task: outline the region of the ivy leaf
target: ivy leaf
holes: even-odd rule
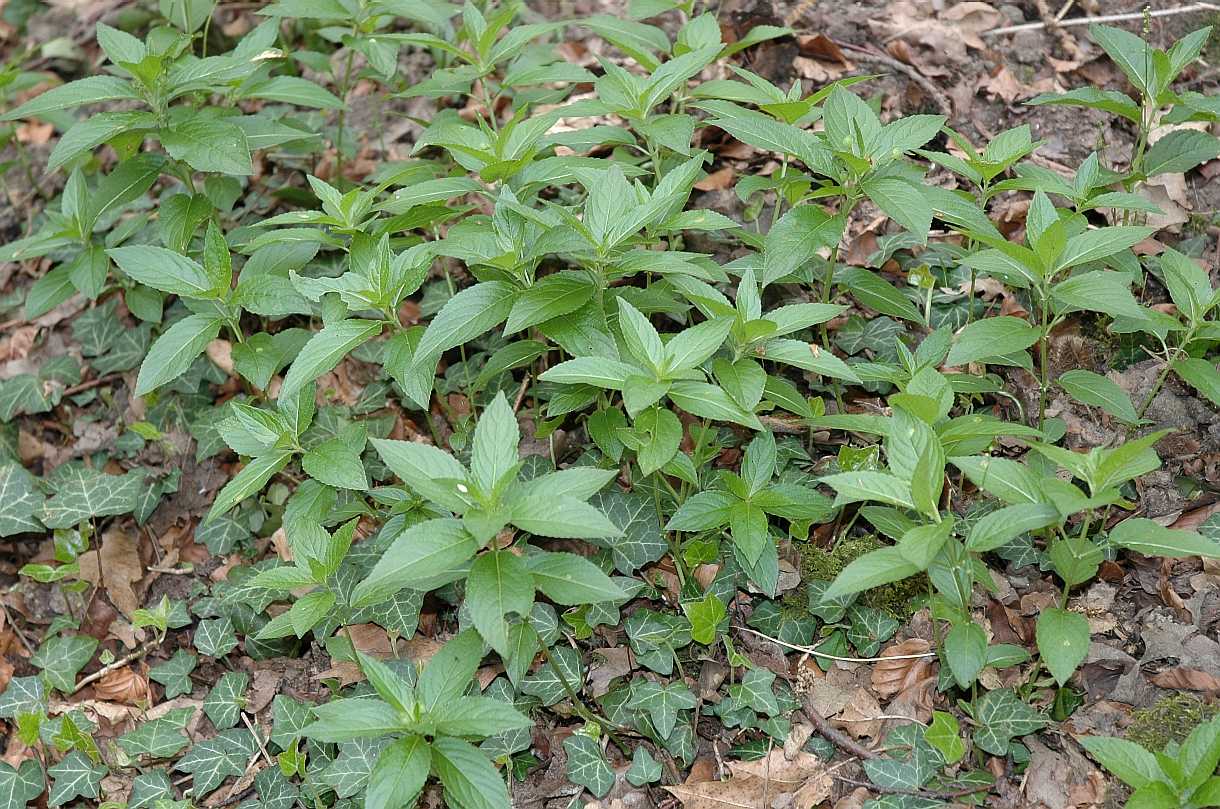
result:
[[[278,694],[272,700],[272,730],[269,741],[283,749],[288,749],[294,740],[300,737],[302,731],[311,721],[309,705],[286,695]]]
[[[632,763],[625,776],[628,782],[634,786],[640,787],[659,781],[662,773],[662,766],[643,745],[637,745],[634,751]]]
[[[43,676],[51,687],[59,690],[66,694],[71,693],[75,686],[75,676],[90,660],[99,643],[95,638],[85,635],[57,635],[45,641],[31,659],[31,663],[42,669]]]
[[[22,713],[44,713],[47,706],[46,689],[41,677],[34,676],[12,678],[4,691],[0,693],[0,718],[15,719]]]
[[[225,673],[215,684],[203,702],[203,710],[217,729],[228,729],[237,723],[241,711],[246,705],[245,691],[249,683],[249,675],[243,672],[230,671]],[[198,632],[195,640],[198,645]]]
[[[195,711],[192,707],[172,710],[165,716],[145,721],[132,730],[119,737],[117,741],[120,747],[130,756],[147,755],[152,758],[167,758],[175,755],[187,746],[189,742],[182,729]]]
[[[222,658],[237,646],[237,638],[231,621],[228,617],[201,621],[195,631],[193,641],[195,648],[203,654],[215,658]]]
[[[173,787],[165,770],[158,769],[139,774],[133,779],[131,791],[128,800],[127,809],[152,809],[160,800],[172,800],[174,796]]]
[[[654,727],[661,738],[668,738],[672,733],[677,721],[678,711],[694,708],[697,704],[697,698],[684,683],[678,681],[665,685],[649,680],[637,680],[632,683],[629,707],[647,711]]]
[[[597,742],[585,734],[577,733],[564,740],[564,749],[567,754],[566,772],[570,781],[585,787],[596,797],[601,798],[609,792],[614,783],[614,774]]]
[[[144,471],[132,471],[122,475],[110,475],[76,463],[56,470],[53,486],[55,496],[45,502],[40,518],[48,528],[70,528],[85,520],[96,517],[120,515],[134,511],[144,484]]]
[[[42,511],[45,498],[38,488],[37,479],[19,464],[13,463],[0,464],[0,538],[26,532],[40,532],[44,530],[36,515]]]
[[[52,807],[58,807],[78,797],[92,799],[99,798],[99,785],[109,770],[102,764],[94,765],[86,755],[78,750],[74,750],[62,759],[59,763],[48,768],[48,773],[53,779],[47,804]]]
[[[0,809],[22,809],[32,804],[45,788],[43,771],[35,759],[25,759],[16,770],[7,763],[0,762]]]
[[[193,774],[193,794],[199,798],[207,795],[223,782],[226,777],[242,775],[245,771],[252,737],[249,731],[243,729],[226,731],[213,738],[196,743],[174,766],[175,770]]]
[[[371,772],[380,752],[389,741],[389,738],[362,738],[340,743],[338,757],[317,775],[320,782],[333,788],[338,796],[342,798],[352,797],[360,792],[368,781]]]
[[[668,551],[669,547],[662,533],[654,504],[650,498],[636,492],[627,493],[613,488],[597,492],[587,500],[589,504],[604,514],[621,532],[623,536],[610,540],[592,540],[597,544],[610,549],[616,570],[628,575],[634,573],[637,569],[660,559]]]
[[[743,676],[741,683],[730,687],[730,695],[758,713],[773,716],[780,714],[780,708],[772,687],[776,678],[775,674],[769,670],[756,668],[749,671]]]
[[[569,696],[564,681],[578,693],[584,681],[584,672],[579,651],[563,645],[552,648],[548,653],[549,659],[522,682],[520,691],[524,694],[538,697],[546,707],[552,705]]]
[[[196,666],[199,658],[180,648],[168,661],[152,668],[149,673],[150,678],[162,684],[165,688],[165,699],[169,700],[185,694],[190,694],[193,689],[193,684],[189,676]]]
[[[999,756],[1007,755],[1011,740],[1037,731],[1048,723],[1047,719],[1019,698],[1011,688],[993,690],[984,695],[974,706],[974,717],[978,726],[973,737],[976,744],[984,751]]]

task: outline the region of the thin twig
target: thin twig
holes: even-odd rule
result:
[[[752,629],[743,626],[735,625],[733,629],[751,634],[795,651],[799,651],[814,657],[840,662],[863,663],[873,663],[893,660],[916,659],[923,659],[937,656],[935,652],[865,658],[836,656],[819,652],[816,648],[791,644]]]
[[[272,758],[268,752],[259,732],[258,732],[246,713],[243,710],[240,715],[243,722],[257,743],[258,747],[269,766],[276,766],[276,762]]]
[[[875,759],[881,757],[879,753],[855,741],[842,731],[832,726],[807,700],[803,712],[811,721],[818,733],[840,749],[862,759]]]
[[[86,686],[100,679],[110,672],[120,668],[144,656],[159,645],[157,642],[149,642],[139,649],[103,667],[97,671],[81,679],[72,690],[71,694],[75,694]]]
[[[981,784],[970,787],[947,791],[923,789],[911,789],[882,786],[869,782],[862,782],[840,776],[833,776],[838,780],[850,785],[864,788],[882,794],[905,795],[920,797],[935,800],[949,800],[977,793],[986,790],[990,790],[992,785],[988,784]]]
[[[1220,11],[1220,6],[1210,3],[1201,2],[1177,8],[1135,12],[1060,20],[1056,23],[1062,27],[1085,25],[1096,23],[1107,23],[1142,20],[1146,17],[1150,18],[1171,16],[1204,11]],[[1039,30],[1048,26],[1046,21],[1033,22],[1001,27],[982,32],[982,36],[991,37],[1033,30]]]
[[[122,374],[118,373],[114,373],[96,378],[65,389],[63,395],[70,396],[122,378]]]
[[[531,380],[531,375],[526,373],[515,398],[513,406],[513,412],[517,413],[520,408],[530,384]]]
[[[35,653],[35,651],[24,633],[14,620],[13,616],[9,611],[6,604],[0,601],[0,611],[2,611],[5,617],[7,625],[11,627],[23,646],[32,657]]]

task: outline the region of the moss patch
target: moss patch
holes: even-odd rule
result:
[[[802,543],[798,546],[801,557],[801,575],[803,581],[816,580],[831,581],[851,562],[863,555],[887,545],[872,535],[863,537],[843,539],[828,551],[810,543]],[[916,600],[927,592],[927,577],[921,574],[917,576],[869,590],[861,594],[859,601],[868,606],[882,611],[900,620],[908,619],[918,608]]]
[[[1132,723],[1126,731],[1127,738],[1154,752],[1162,751],[1170,741],[1181,743],[1194,728],[1220,714],[1220,708],[1209,704],[1192,695],[1180,692],[1164,697],[1151,707],[1135,711],[1132,715]]]

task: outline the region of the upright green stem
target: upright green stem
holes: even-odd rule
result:
[[[342,81],[340,87],[340,99],[343,103],[338,112],[337,129],[335,146],[336,150],[336,167],[335,178],[338,183],[342,183],[344,161],[343,150],[343,144],[345,128],[345,119],[347,104],[347,97],[350,90],[350,83],[355,51],[349,44]],[[358,31],[357,23],[353,23],[350,36],[354,37]]]

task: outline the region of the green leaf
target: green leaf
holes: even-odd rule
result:
[[[561,552],[540,552],[526,557],[526,564],[533,579],[534,586],[554,602],[566,605],[593,604],[627,599],[628,594],[593,563],[576,554]]]
[[[768,232],[764,240],[762,284],[766,286],[795,272],[820,251],[838,244],[843,235],[845,220],[840,216],[830,216],[818,206],[813,204],[802,204],[788,210]]]
[[[506,619],[512,612],[524,617],[529,615],[534,599],[535,583],[529,570],[521,558],[508,551],[490,551],[479,556],[472,565],[466,581],[466,607],[476,628],[489,645],[505,656],[508,652],[508,636]]]
[[[1174,365],[1174,370],[1177,375],[1198,391],[1214,404],[1220,407],[1220,373],[1212,363],[1205,359],[1189,357],[1178,361]]]
[[[216,338],[223,321],[215,316],[195,314],[185,317],[175,323],[154,342],[140,369],[136,384],[135,395],[143,396],[172,381],[186,372],[194,361],[204,350],[209,342]]]
[[[86,519],[130,513],[135,509],[144,484],[144,471],[134,471],[121,475],[112,475],[77,464],[55,470],[54,496],[45,502],[42,512],[37,515],[48,528],[69,528]]]
[[[190,748],[184,756],[175,763],[173,769],[193,774],[192,794],[199,797],[207,795],[222,783],[226,777],[242,775],[246,769],[246,764],[250,757],[249,745],[252,740],[249,731],[242,729],[225,731],[213,738],[200,741]]]
[[[432,766],[444,786],[444,799],[456,809],[502,809],[511,805],[505,782],[500,776],[486,755],[468,743],[448,736],[439,736],[434,740],[432,748]]]
[[[932,207],[918,186],[905,180],[892,177],[872,177],[861,183],[861,189],[880,209],[910,232],[920,244],[926,242],[933,214]]]
[[[987,638],[982,628],[973,622],[962,622],[954,625],[945,638],[944,654],[954,679],[960,688],[967,689],[971,687],[986,664],[987,648]]]
[[[884,547],[866,554],[854,560],[840,572],[823,596],[823,603],[847,595],[910,577],[920,572],[921,568],[906,559],[897,547]]]
[[[587,273],[575,271],[562,271],[545,277],[522,292],[513,305],[504,327],[504,335],[509,335],[551,319],[572,313],[591,300],[595,291],[595,286]]]
[[[93,764],[85,754],[78,750],[73,750],[58,763],[48,768],[47,773],[53,778],[48,798],[48,805],[52,807],[61,806],[77,798],[95,799],[99,798],[99,787],[102,780],[108,773],[107,767],[100,764]]]
[[[196,171],[232,175],[251,175],[253,171],[249,145],[244,132],[237,124],[221,119],[208,117],[195,113],[160,129],[160,140],[167,153],[176,160],[184,162]]]
[[[224,514],[242,501],[260,491],[267,481],[286,466],[293,453],[287,449],[271,451],[255,458],[224,486],[217,495],[204,521],[206,523]]]
[[[925,740],[940,753],[947,764],[951,765],[961,760],[965,752],[965,744],[961,737],[959,723],[953,715],[942,711],[933,711],[932,720],[924,736]]]
[[[356,319],[346,319],[327,324],[308,341],[297,356],[285,376],[279,394],[281,400],[289,398],[304,386],[336,367],[345,356],[359,346],[381,333],[384,322]]]
[[[1135,789],[1139,789],[1164,778],[1154,754],[1135,743],[1121,738],[1097,736],[1088,736],[1077,739],[1090,755],[1126,784]]]
[[[117,739],[119,746],[130,756],[146,755],[152,758],[166,758],[174,756],[186,747],[190,743],[183,731],[185,723],[194,713],[194,709],[188,708],[174,710],[165,716],[142,722],[135,729],[124,734]]]
[[[659,781],[662,773],[662,765],[649,752],[643,744],[635,746],[632,764],[625,776],[628,782],[638,787]]]
[[[0,762],[0,806],[4,809],[19,809],[32,805],[45,788],[43,771],[35,759],[26,759],[15,769],[7,763]]]
[[[352,605],[357,608],[364,607],[386,598],[404,588],[417,586],[421,588],[434,579],[445,576],[471,559],[479,548],[474,539],[457,519],[437,519],[417,524],[400,533],[367,575],[357,584],[352,594]]]
[[[1068,239],[1064,248],[1055,262],[1055,271],[1077,266],[1111,256],[1126,250],[1156,232],[1156,228],[1141,226],[1110,226],[1086,231]]]
[[[30,659],[31,663],[42,670],[42,674],[49,686],[66,694],[71,694],[75,687],[75,676],[91,660],[98,643],[96,639],[85,635],[56,635],[46,640]]]
[[[422,736],[411,735],[393,741],[382,750],[371,772],[365,797],[365,809],[396,809],[411,805],[424,786],[432,765],[431,747]]]
[[[462,513],[472,505],[466,491],[468,482],[466,469],[451,455],[433,446],[412,442],[373,438],[371,442],[384,463],[410,487],[427,499],[457,513]]]
[[[113,76],[98,75],[85,78],[48,90],[10,111],[0,116],[0,121],[9,121],[38,116],[83,105],[115,100],[134,100],[139,98],[135,88],[129,81]]]
[[[325,742],[341,742],[362,737],[375,737],[403,731],[405,724],[403,714],[379,699],[362,697],[335,699],[328,703],[314,706],[313,711],[317,719],[302,730],[301,735],[307,738]]]
[[[991,690],[974,704],[974,715],[977,725],[973,738],[976,745],[986,752],[1000,756],[1007,755],[1011,739],[1033,733],[1046,725],[1048,720],[1018,697],[1011,688]]]
[[[1061,687],[1065,685],[1087,654],[1090,641],[1090,631],[1088,621],[1083,615],[1058,608],[1043,608],[1038,618],[1036,630],[1036,639],[1041,659]]]
[[[598,743],[587,735],[580,733],[575,733],[564,740],[563,745],[567,755],[566,772],[569,780],[584,787],[597,798],[607,795],[614,783],[614,775]]]
[[[222,658],[235,648],[238,642],[233,624],[229,618],[218,618],[201,621],[194,632],[193,643],[196,649],[203,654],[215,658]]]
[[[249,674],[231,671],[223,674],[209,692],[203,703],[203,708],[205,713],[217,729],[227,729],[234,726],[238,721],[241,711],[246,705],[245,693],[249,683]],[[198,649],[198,631],[196,637],[196,645]]]
[[[1150,519],[1133,517],[1123,521],[1109,531],[1108,538],[1111,543],[1150,556],[1161,556],[1175,558],[1197,556],[1220,559],[1220,543],[1193,531],[1166,528]]]
[[[1029,347],[1039,340],[1040,331],[1019,318],[1008,316],[997,316],[974,321],[963,328],[957,335],[945,363],[950,366],[958,366],[999,355],[1006,356]]]
[[[338,488],[364,491],[368,489],[368,482],[364,467],[360,457],[365,443],[363,437],[364,427],[360,425],[359,440],[355,440],[348,430],[345,435],[322,442],[305,453],[301,458],[302,467],[312,478],[324,484]]]
[[[1041,529],[1056,523],[1061,519],[1057,509],[1051,505],[1039,503],[1023,503],[1000,508],[985,515],[973,524],[965,546],[970,550],[981,553],[994,550],[1006,544],[1021,534]]]
[[[518,527],[535,535],[558,538],[597,539],[617,536],[622,532],[607,517],[591,505],[572,497],[547,495],[541,492],[516,499],[510,505],[511,522]]]
[[[43,511],[45,497],[39,489],[37,479],[19,464],[13,463],[2,463],[0,467],[0,538],[26,532],[41,532],[43,528],[36,516]]]
[[[1126,424],[1139,424],[1139,418],[1129,395],[1113,381],[1094,372],[1082,369],[1076,369],[1060,374],[1056,380],[1067,393],[1080,402],[1097,407]]]
[[[626,493],[614,488],[598,492],[589,499],[589,504],[603,513],[618,530],[621,536],[597,543],[609,547],[617,570],[629,575],[639,568],[663,558],[669,547],[661,531],[654,504],[650,498],[638,492]]]
[[[484,412],[477,422],[474,433],[471,460],[471,479],[481,492],[490,496],[508,475],[513,472],[518,463],[519,428],[516,416],[502,391]]]
[[[1165,173],[1183,173],[1191,170],[1203,163],[1220,156],[1220,140],[1208,132],[1191,129],[1177,129],[1158,139],[1148,150],[1144,156],[1142,167],[1145,175],[1151,177]]]
[[[162,800],[172,800],[175,794],[173,787],[166,772],[160,768],[139,774],[133,780],[130,794],[128,800],[127,809],[152,809]]]
[[[631,686],[631,696],[628,706],[647,712],[660,738],[668,738],[672,733],[676,725],[679,711],[693,709],[699,702],[684,682],[678,681],[666,685],[650,680],[636,679]]]
[[[319,109],[341,109],[345,105],[338,97],[311,81],[293,76],[276,76],[260,84],[244,95],[250,98],[257,98]]]
[[[756,430],[765,429],[755,414],[742,408],[729,397],[722,388],[708,383],[689,381],[681,381],[673,384],[669,392],[669,399],[679,408],[695,416],[720,421],[728,421]]]
[[[837,495],[835,502],[836,507],[848,503],[872,500],[914,510],[910,487],[909,483],[892,474],[880,472],[859,471],[838,473],[821,478],[820,482],[828,485],[836,491]]]
[[[108,249],[107,253],[124,273],[138,282],[167,293],[193,298],[206,299],[218,298],[229,290],[227,285],[222,286],[206,272],[203,266],[173,250],[149,245],[137,245]]]
[[[773,686],[777,676],[769,670],[760,668],[752,668],[744,674],[740,684],[730,687],[730,695],[739,700],[756,712],[768,716],[775,716],[781,713],[781,709],[774,693]]]
[[[682,602],[682,608],[691,624],[691,634],[694,641],[702,644],[709,645],[715,642],[718,631],[727,614],[725,605],[715,594],[709,592],[700,600]]]
[[[150,678],[162,684],[165,688],[165,698],[169,700],[184,694],[189,695],[193,689],[193,683],[189,676],[197,664],[197,657],[183,649],[179,649],[168,661],[153,667],[150,671]]]
[[[518,291],[511,285],[501,281],[489,281],[466,288],[450,298],[432,320],[421,338],[414,355],[413,366],[434,366],[443,352],[474,339],[506,319],[511,310]]]

